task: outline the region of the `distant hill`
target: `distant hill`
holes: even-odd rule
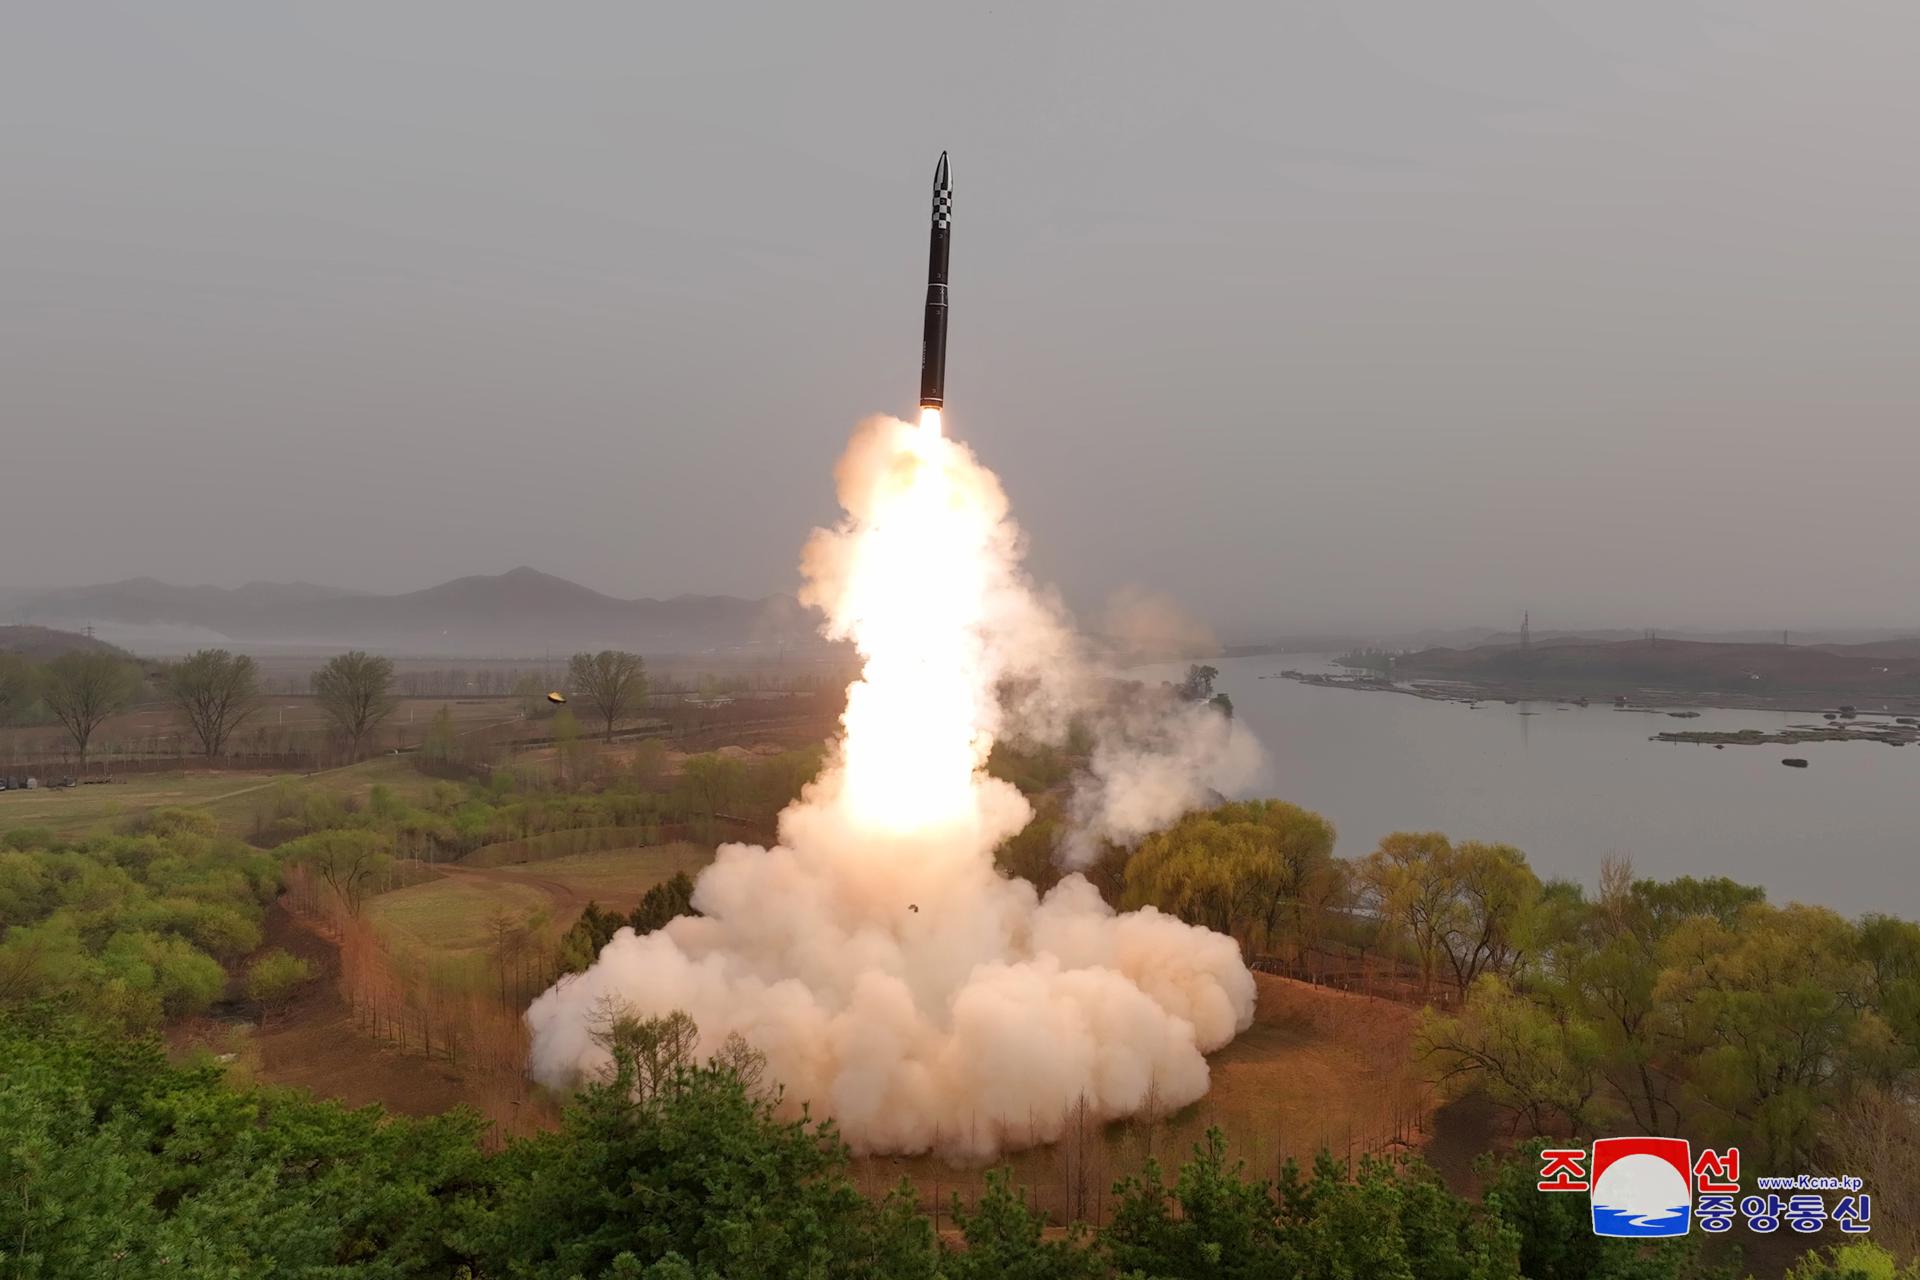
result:
[[[0,626],[0,653],[15,654],[36,662],[44,662],[71,652],[105,652],[128,658],[133,655],[101,640],[78,633],[31,625]]]
[[[91,587],[0,594],[0,614],[70,627],[92,625],[96,632],[153,653],[181,652],[206,645],[313,649],[353,647],[418,656],[523,656],[621,646],[645,653],[690,653],[722,648],[809,643],[816,634],[812,622],[789,596],[760,599],[686,595],[665,599],[621,600],[538,570],[520,567],[503,574],[465,577],[412,592],[384,596],[297,583],[253,583],[239,588],[181,587],[143,578]]]
[[[1876,651],[1914,642],[1884,642],[1855,646],[1785,646],[1780,644],[1724,643],[1662,638],[1605,642],[1560,641],[1524,649],[1516,645],[1491,645],[1462,650],[1437,648],[1407,655],[1396,661],[1396,673],[1506,684],[1549,683],[1559,686],[1649,687],[1688,691],[1737,691],[1755,694],[1794,692],[1880,697],[1920,693],[1920,651],[1910,658]]]
[[[1816,646],[1826,651],[1841,656],[1864,658],[1908,660],[1920,659],[1920,638],[1903,638],[1856,644]]]

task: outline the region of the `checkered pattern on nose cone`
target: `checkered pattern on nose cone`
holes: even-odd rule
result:
[[[932,218],[934,226],[949,226],[952,210],[952,194],[950,188],[939,188],[934,191],[932,206]]]

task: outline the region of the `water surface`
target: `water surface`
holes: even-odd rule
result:
[[[1543,702],[1469,706],[1393,693],[1316,687],[1278,677],[1283,669],[1334,670],[1324,656],[1283,655],[1217,660],[1218,684],[1266,749],[1265,771],[1246,794],[1280,797],[1320,812],[1336,823],[1340,854],[1360,857],[1391,831],[1436,829],[1456,839],[1502,840],[1522,847],[1541,876],[1565,876],[1593,887],[1606,855],[1629,855],[1640,876],[1725,875],[1764,887],[1772,900],[1820,903],[1850,914],[1876,910],[1920,919],[1915,800],[1920,791],[1920,747],[1862,743],[1730,746],[1654,743],[1650,735],[1667,730],[1769,730],[1821,720],[1818,714],[1700,709],[1699,719]],[[1810,760],[1804,771],[1779,764],[1788,755]],[[1152,668],[1154,677],[1172,676],[1176,668]]]

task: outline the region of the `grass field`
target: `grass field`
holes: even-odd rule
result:
[[[220,772],[184,772],[135,776],[128,781],[58,790],[16,791],[0,792],[0,830],[21,827],[47,827],[64,836],[85,835],[97,829],[111,830],[126,820],[162,806],[199,806],[270,784],[282,775]]]
[[[610,908],[625,908],[637,903],[647,889],[681,871],[693,872],[710,860],[710,852],[686,843],[576,855],[500,868],[445,867],[441,878],[376,896],[367,908],[376,924],[395,940],[451,957],[474,952],[491,944],[494,918],[502,912],[521,921],[544,915],[556,929],[565,929],[591,899]]]
[[[711,861],[711,851],[692,844],[678,843],[644,848],[577,854],[549,860],[524,864],[502,870],[528,873],[566,885],[576,895],[595,899],[604,906],[635,904],[648,888],[682,871],[692,874]]]
[[[245,835],[252,826],[255,812],[266,794],[266,787],[283,780],[304,790],[364,802],[375,785],[386,785],[400,800],[417,804],[425,801],[436,784],[435,780],[417,771],[410,758],[389,755],[376,757],[349,766],[308,774],[264,774],[236,776],[254,778],[260,788],[235,789],[234,793],[201,806],[214,816],[223,830]]]
[[[243,835],[251,825],[255,807],[266,790],[281,781],[362,801],[375,784],[385,783],[404,799],[418,800],[434,785],[403,758],[389,756],[311,775],[234,771],[184,771],[130,776],[124,781],[65,789],[0,792],[0,831],[21,827],[46,827],[67,838],[116,829],[127,821],[160,807],[179,806],[203,809],[213,815],[223,830]]]
[[[485,949],[492,937],[491,919],[502,911],[521,919],[552,908],[551,897],[536,886],[449,876],[375,897],[367,908],[376,924],[395,941],[442,953],[463,953]]]

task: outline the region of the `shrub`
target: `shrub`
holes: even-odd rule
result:
[[[280,949],[273,949],[255,960],[247,969],[246,990],[249,998],[270,1010],[284,1007],[298,990],[316,976],[316,970],[310,962]]]

